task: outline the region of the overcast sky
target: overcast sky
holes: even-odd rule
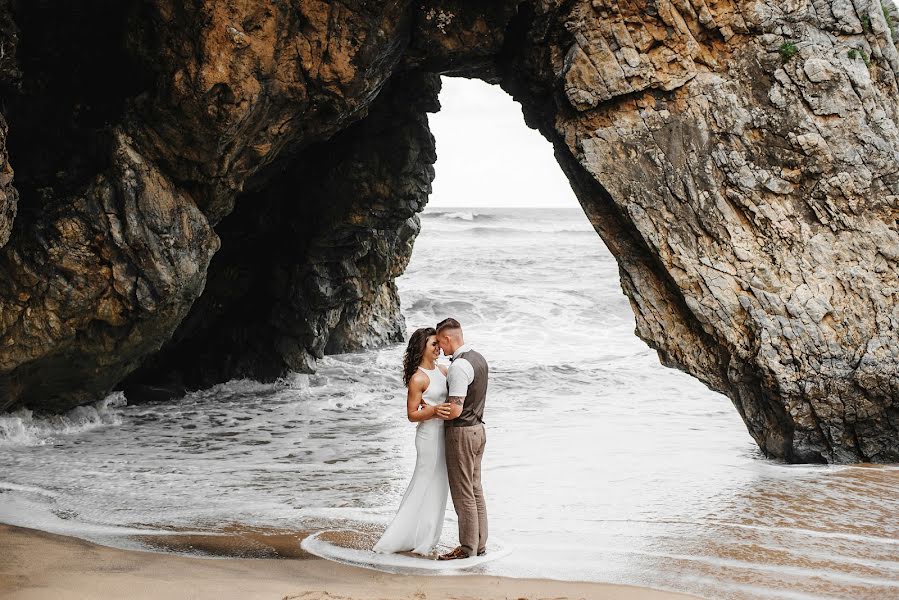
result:
[[[477,206],[513,207],[517,206],[578,207],[577,201],[566,178],[554,158],[551,144],[536,131],[528,128],[524,122],[520,106],[498,86],[475,80],[444,76],[440,98],[442,108],[439,113],[428,115],[431,131],[435,137],[437,150],[436,175],[428,207]]]

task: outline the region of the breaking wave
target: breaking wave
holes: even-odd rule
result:
[[[35,446],[51,444],[59,437],[87,431],[100,427],[121,424],[121,414],[117,409],[127,405],[123,392],[116,392],[93,404],[77,407],[62,415],[35,416],[32,411],[24,408],[8,413],[0,414],[0,447],[19,446]]]

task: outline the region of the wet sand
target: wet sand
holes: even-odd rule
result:
[[[466,599],[546,599],[562,600],[566,598],[640,600],[687,599],[691,596],[627,586],[481,576],[442,576],[430,577],[393,575],[351,567],[319,559],[296,560],[229,558],[209,559],[109,548],[73,538],[0,524],[0,598],[7,600],[64,599],[192,599],[241,600],[254,598],[280,600]],[[268,540],[264,533],[259,533],[257,543],[283,549],[290,544],[280,537]],[[240,546],[240,540],[233,539],[224,546],[228,552]],[[205,535],[193,541],[202,545]],[[190,540],[182,539],[190,547]]]
[[[238,524],[232,524],[207,533],[174,531],[169,535],[135,536],[137,540],[148,547],[165,552],[196,554],[202,556],[259,559],[308,559],[314,557],[300,548],[300,542],[311,532],[300,530],[294,530],[254,527]]]

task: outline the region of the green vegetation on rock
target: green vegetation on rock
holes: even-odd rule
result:
[[[790,42],[784,42],[779,48],[779,52],[784,62],[787,61],[798,53],[798,48],[794,43]]]

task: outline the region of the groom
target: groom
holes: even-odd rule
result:
[[[486,554],[487,526],[487,517],[481,481],[481,461],[485,446],[485,431],[482,419],[485,403],[488,380],[488,366],[483,356],[465,344],[460,322],[448,317],[436,325],[438,342],[445,355],[452,357],[447,376],[448,390],[448,402],[442,406],[450,408],[449,415],[445,418],[445,442],[447,470],[451,495],[458,519],[460,545],[450,552],[439,556],[439,560],[451,560],[468,558],[476,553],[480,556]]]

